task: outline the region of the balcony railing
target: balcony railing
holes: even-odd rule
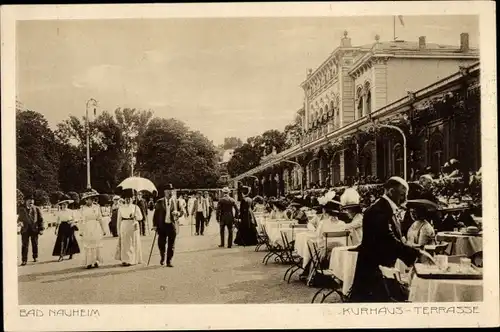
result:
[[[340,128],[340,127],[339,123],[334,119],[332,119],[328,121],[329,122],[318,124],[320,125],[315,124],[314,126],[309,132],[305,133],[300,141],[297,141],[297,144],[308,144]]]

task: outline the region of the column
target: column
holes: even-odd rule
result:
[[[340,181],[342,181],[342,183],[345,179],[345,166],[344,151],[340,151],[339,153],[340,165]]]

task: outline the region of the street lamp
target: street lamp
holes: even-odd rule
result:
[[[369,114],[369,119],[374,126],[384,127],[386,128],[393,129],[399,132],[401,135],[403,139],[403,161],[404,159],[403,166],[403,179],[406,180],[407,178],[407,141],[406,136],[403,130],[397,126],[385,124],[381,124],[375,123],[375,122],[371,116]]]
[[[90,164],[90,136],[89,123],[89,119],[88,112],[89,106],[93,106],[94,110],[94,114],[95,114],[97,105],[97,101],[92,98],[87,101],[86,106],[86,151],[87,173],[87,189],[91,189],[91,185]]]
[[[281,161],[293,164],[297,166],[299,166],[299,175],[300,181],[301,193],[303,196],[303,173],[302,166],[298,163],[290,160],[284,159],[281,160]]]

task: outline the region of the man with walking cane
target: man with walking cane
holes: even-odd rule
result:
[[[166,259],[167,267],[173,267],[172,260],[174,254],[175,242],[176,237],[179,232],[179,227],[178,220],[181,215],[177,206],[177,201],[173,195],[173,186],[169,183],[164,189],[164,198],[158,200],[156,204],[153,216],[153,229],[155,233],[148,261],[148,265],[151,258],[153,248],[156,237],[158,237],[158,245],[160,253],[160,264],[165,265],[165,248],[166,250]]]

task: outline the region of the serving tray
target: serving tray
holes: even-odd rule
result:
[[[465,272],[459,272],[460,265],[458,264],[450,263],[448,269],[445,271],[440,270],[436,267],[417,263],[415,266],[415,271],[418,277],[425,279],[433,279],[456,280],[483,280],[483,275],[481,270],[472,266],[471,266],[469,271]]]

